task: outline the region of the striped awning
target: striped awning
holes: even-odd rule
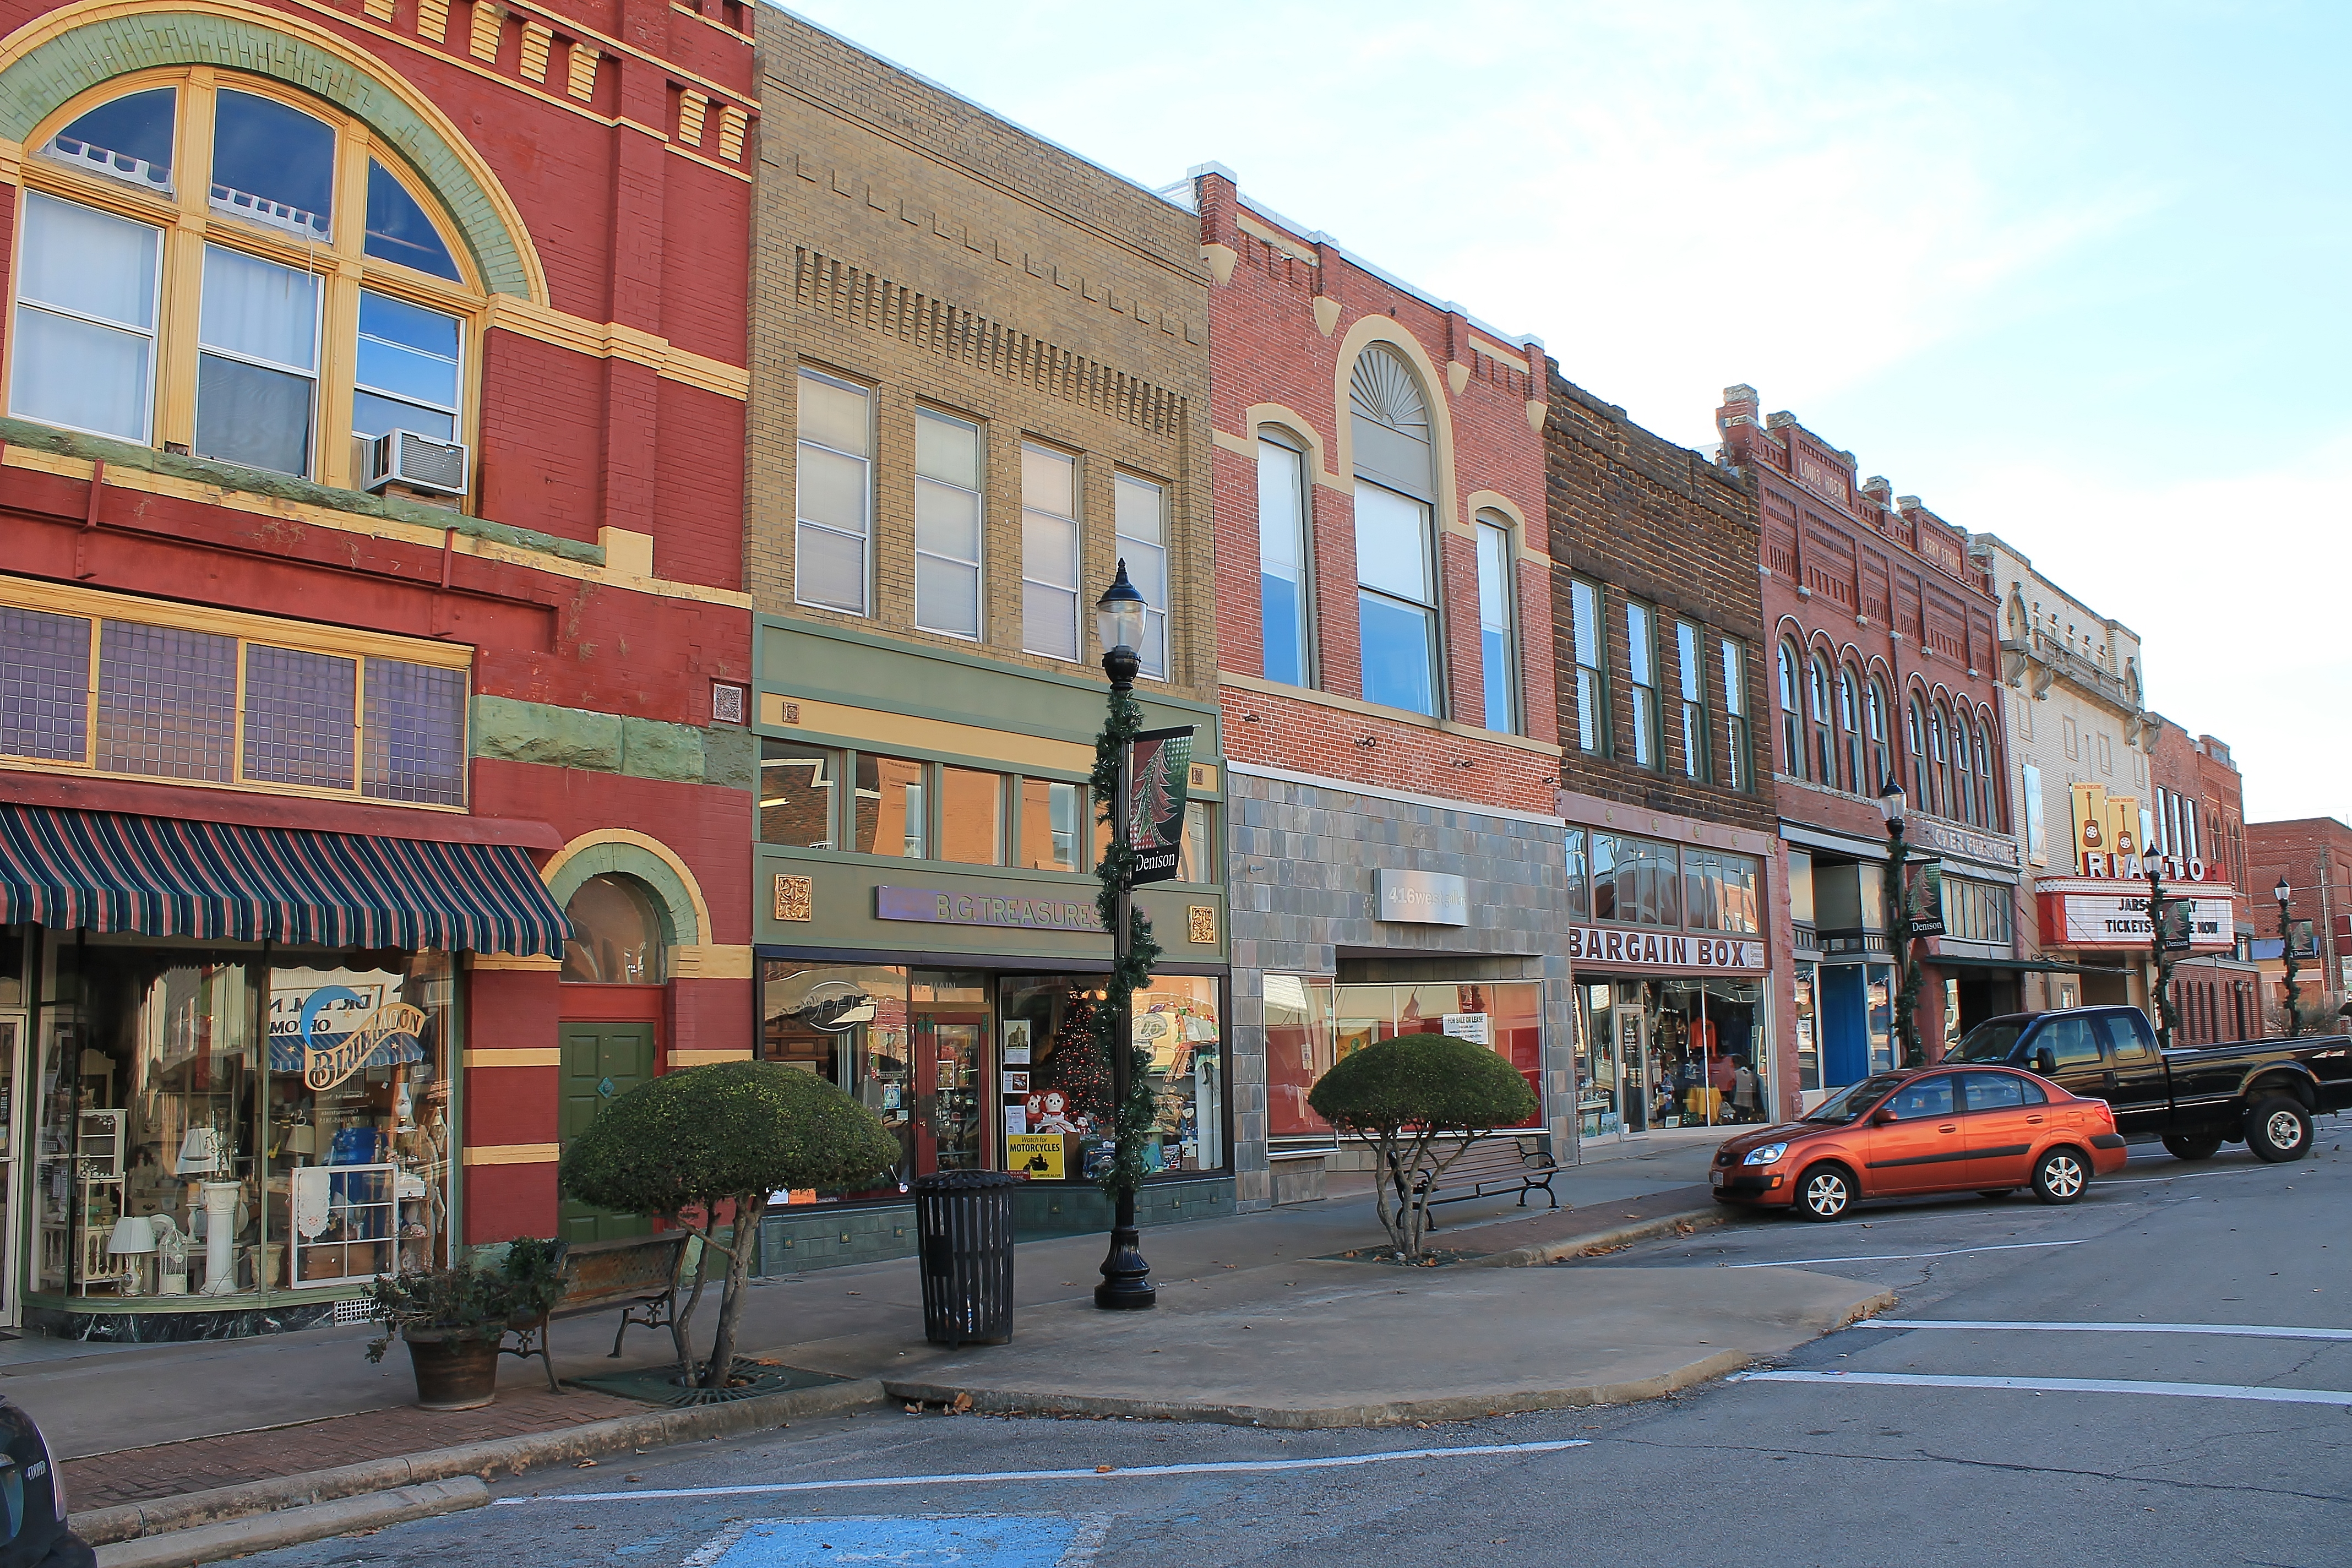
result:
[[[446,950],[560,956],[572,927],[521,848],[265,827],[0,804],[0,924],[345,947]]]

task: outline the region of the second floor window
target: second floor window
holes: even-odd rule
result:
[[[1693,622],[1676,621],[1676,642],[1685,776],[1704,783],[1711,777],[1711,730],[1706,712],[1703,630]]]
[[[1826,663],[1817,655],[1808,660],[1808,709],[1813,744],[1810,761],[1811,776],[1819,783],[1834,788],[1838,782],[1834,753],[1831,679]]]
[[[1168,608],[1170,602],[1170,555],[1166,541],[1165,489],[1160,484],[1121,473],[1115,481],[1115,524],[1118,554],[1128,565],[1130,580],[1147,605],[1143,648],[1139,650],[1140,673],[1162,680],[1168,677]]]
[[[799,603],[859,616],[867,615],[872,511],[871,397],[864,388],[812,371],[799,377],[799,437],[796,453],[795,597]]]
[[[1078,618],[1082,556],[1077,513],[1076,460],[1065,454],[1033,445],[1023,447],[1023,648],[1027,652],[1075,662],[1081,656]]]
[[[1601,628],[1601,589],[1594,584],[1577,578],[1570,583],[1570,616],[1574,654],[1579,748],[1587,754],[1602,755],[1609,751],[1610,737]]]
[[[1720,647],[1725,698],[1725,729],[1727,747],[1726,784],[1734,790],[1748,791],[1754,789],[1752,742],[1748,721],[1746,648],[1737,638],[1722,637]]]
[[[1486,728],[1499,731],[1517,731],[1517,658],[1510,533],[1507,526],[1482,517],[1476,530],[1479,604]]]
[[[1630,601],[1626,605],[1626,626],[1628,644],[1628,681],[1633,705],[1633,760],[1642,767],[1657,768],[1663,765],[1657,681],[1657,637],[1655,611],[1646,605]]]
[[[981,437],[977,425],[928,409],[919,411],[916,419],[915,542],[915,620],[919,628],[976,640],[981,637],[983,516],[981,485]]]
[[[1801,779],[1806,776],[1805,750],[1802,739],[1802,697],[1800,656],[1793,642],[1783,640],[1779,646],[1777,669],[1782,770],[1790,776]]]
[[[1861,684],[1851,666],[1839,667],[1837,689],[1840,738],[1841,786],[1852,793],[1867,793],[1862,719]]]
[[[1257,475],[1259,573],[1263,673],[1265,679],[1302,687],[1310,683],[1309,640],[1307,491],[1303,453],[1286,443],[1264,437],[1259,441]]]
[[[1363,700],[1432,716],[1436,712],[1437,623],[1428,509],[1421,502],[1372,484],[1357,486],[1356,521]]]
[[[1889,708],[1885,688],[1876,679],[1871,679],[1866,687],[1866,719],[1871,773],[1857,785],[1859,794],[1874,795],[1893,778],[1893,765],[1890,749]]]
[[[366,483],[369,439],[400,428],[433,441],[463,444],[467,431],[467,330],[481,303],[440,223],[406,184],[405,162],[362,123],[274,83],[222,72],[210,91],[189,91],[182,81],[126,93],[100,88],[66,107],[26,160],[15,262],[16,298],[8,346],[10,413],[46,424],[340,486]]]

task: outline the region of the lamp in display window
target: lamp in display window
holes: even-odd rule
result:
[[[211,1173],[222,1170],[221,1142],[217,1129],[208,1125],[194,1125],[187,1131],[174,1168],[175,1174],[184,1176]]]
[[[188,1261],[191,1238],[179,1229],[169,1212],[148,1216],[156,1239],[157,1294],[161,1296],[184,1296],[188,1294]]]
[[[144,1258],[158,1252],[158,1237],[152,1217],[143,1215],[125,1215],[115,1223],[107,1248],[109,1256],[124,1260],[120,1293],[127,1298],[142,1295]]]

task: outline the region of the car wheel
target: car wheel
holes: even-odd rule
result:
[[[2080,1197],[2090,1178],[2091,1167],[2086,1158],[2077,1150],[2062,1146],[2046,1152],[2034,1165],[2032,1186],[2036,1196],[2046,1205],[2071,1205]]]
[[[2222,1139],[2217,1135],[2170,1134],[2162,1139],[2164,1148],[2176,1158],[2185,1162],[2201,1161],[2211,1157],[2221,1146]]]
[[[2247,1144],[2259,1158],[2268,1163],[2287,1163],[2305,1157],[2311,1144],[2312,1124],[2309,1114],[2297,1100],[2284,1095],[2270,1095],[2258,1101],[2248,1113],[2246,1127]]]
[[[1990,1201],[2005,1200],[2013,1194],[2015,1188],[2006,1189],[1983,1190],[1979,1193],[1979,1196]]]
[[[1853,1182],[1848,1172],[1837,1165],[1826,1163],[1809,1168],[1800,1178],[1795,1209],[1803,1218],[1819,1222],[1833,1222],[1845,1216],[1854,1198]]]

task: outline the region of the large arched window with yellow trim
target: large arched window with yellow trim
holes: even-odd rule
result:
[[[200,67],[135,72],[77,97],[44,122],[25,162],[12,277],[7,407],[17,417],[342,487],[380,486],[376,437],[410,432],[400,483],[457,496],[467,489],[474,365],[486,299],[469,259],[401,157],[356,118],[270,79]]]

